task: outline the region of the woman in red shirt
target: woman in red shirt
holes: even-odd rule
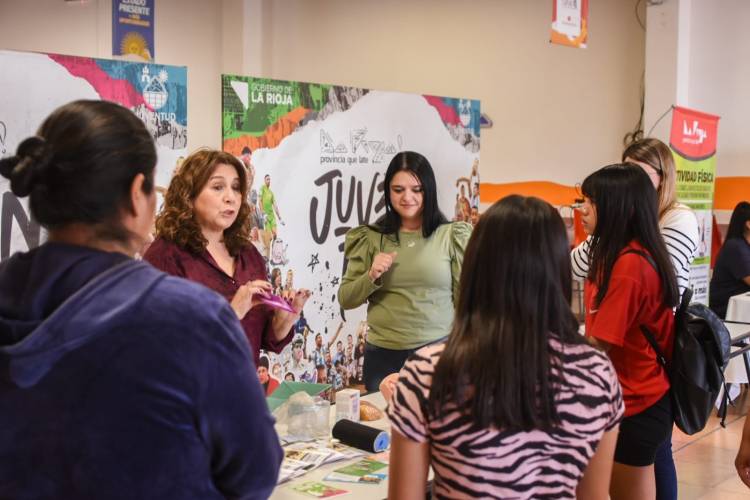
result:
[[[667,356],[671,356],[674,327],[673,307],[678,303],[678,291],[674,270],[658,226],[657,196],[648,176],[640,167],[630,164],[617,164],[604,167],[586,178],[582,186],[585,201],[581,211],[584,227],[592,234],[589,259],[590,266],[586,290],[586,333],[591,343],[607,352],[616,370],[625,401],[625,417],[621,425],[616,449],[610,493],[612,499],[655,499],[654,460],[657,448],[669,437],[673,421],[669,391],[669,381],[640,327],[645,325],[654,335],[658,343]]]
[[[241,322],[257,366],[261,349],[279,353],[293,338],[293,328],[310,293],[306,290],[286,291],[287,297],[292,300],[293,313],[258,304],[253,296],[270,294],[272,287],[268,281],[265,261],[250,240],[249,207],[247,200],[247,173],[241,162],[231,154],[215,150],[202,149],[187,157],[171,180],[162,209],[156,220],[156,237],[143,258],[162,271],[198,282],[224,296],[230,303]]]

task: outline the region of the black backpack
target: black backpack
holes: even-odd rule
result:
[[[692,289],[687,288],[684,292],[679,306],[675,313],[675,326],[673,350],[671,362],[667,363],[666,358],[651,331],[643,325],[639,327],[649,343],[656,353],[658,361],[665,370],[670,382],[670,391],[674,421],[680,430],[689,435],[695,434],[704,428],[722,389],[724,400],[720,408],[721,425],[724,426],[729,398],[724,378],[724,372],[729,360],[731,344],[731,337],[726,327],[720,318],[704,304],[690,302],[693,295]],[[635,253],[643,257],[656,270],[656,266],[651,256],[644,252],[636,250],[630,250],[625,253]]]
[[[725,425],[728,396],[724,379],[724,371],[729,360],[731,337],[727,329],[719,317],[704,304],[690,303],[693,293],[689,288],[684,291],[680,305],[675,314],[675,331],[672,358],[668,364],[653,334],[645,326],[641,325],[642,332],[657,354],[657,358],[668,374],[674,421],[680,430],[689,435],[695,434],[704,428],[722,389],[724,389],[724,401],[721,406],[721,426]]]

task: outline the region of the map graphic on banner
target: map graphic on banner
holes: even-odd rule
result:
[[[673,151],[676,169],[677,199],[694,210],[698,223],[699,233],[698,249],[691,267],[690,284],[694,292],[693,300],[708,305],[711,253],[713,204],[715,182],[717,133],[719,117],[685,108],[674,107],[670,140],[670,146]]]
[[[383,178],[390,160],[398,151],[411,150],[425,154],[436,172],[440,208],[449,219],[470,221],[478,216],[479,197],[480,101],[319,84],[226,75],[222,77],[222,107],[223,149],[237,156],[248,155],[255,173],[249,200],[260,217],[251,233],[254,243],[267,258],[271,280],[277,292],[287,287],[310,289],[313,293],[304,310],[294,340],[280,355],[268,354],[269,371],[276,379],[329,383],[336,389],[361,383],[364,342],[367,334],[366,307],[342,312],[336,297],[344,266],[343,247],[345,233],[357,225],[374,222],[384,211]],[[268,202],[271,192],[279,213]],[[275,236],[268,222],[276,218]]]
[[[146,125],[156,142],[158,159],[155,185],[166,188],[177,160],[186,155],[187,137],[187,71],[185,67],[170,66],[51,54],[0,51],[0,87],[3,91],[0,95],[0,158],[15,154],[17,145],[26,137],[34,135],[44,119],[57,107],[78,99],[106,100],[118,103],[132,110]],[[7,259],[12,253],[36,247],[43,240],[42,230],[31,218],[26,198],[19,200],[10,192],[8,179],[0,177],[0,260]]]

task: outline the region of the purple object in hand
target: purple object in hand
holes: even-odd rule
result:
[[[267,296],[259,296],[258,299],[260,303],[267,305],[271,307],[281,309],[292,313],[296,312],[286,300],[279,296],[275,295],[269,295]]]

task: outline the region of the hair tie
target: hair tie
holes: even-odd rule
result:
[[[19,144],[15,156],[4,159],[0,161],[0,174],[9,179],[11,190],[17,197],[24,197],[29,195],[44,169],[49,161],[50,157],[46,141],[42,137],[34,136],[26,139]]]

